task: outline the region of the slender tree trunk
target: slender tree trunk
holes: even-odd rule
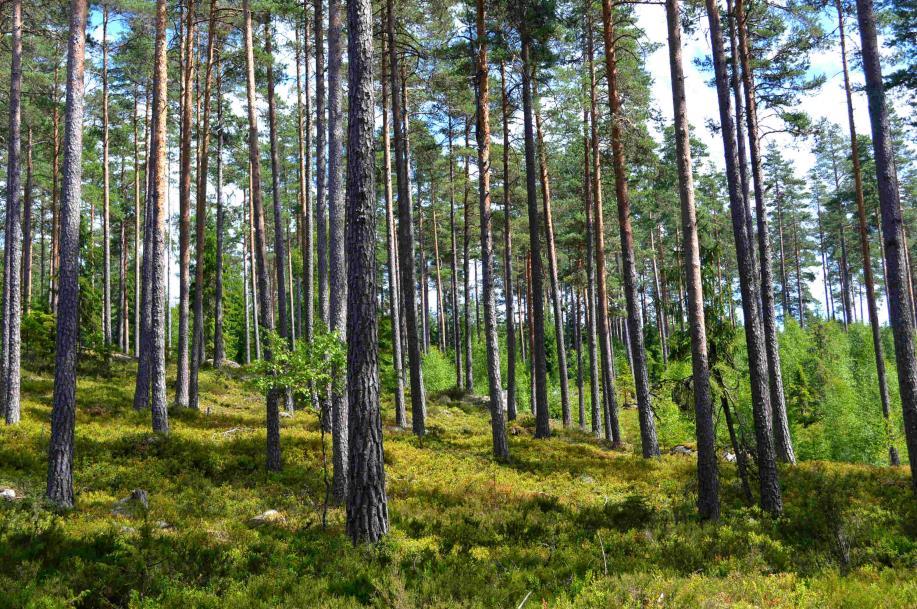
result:
[[[660,454],[651,405],[642,320],[636,298],[636,275],[630,205],[620,121],[621,117],[620,102],[617,86],[617,65],[611,0],[603,0],[603,26],[605,46],[606,73],[609,91],[609,102],[612,120],[612,152],[623,266],[623,284],[628,311],[628,322],[633,363],[632,373],[635,381],[640,423],[642,452],[645,458],[654,457]]]
[[[471,291],[471,263],[469,250],[470,242],[470,215],[471,207],[469,203],[470,181],[470,158],[467,152],[464,156],[464,165],[463,224],[463,261],[464,315],[463,320],[465,356],[465,391],[469,393],[473,392],[473,343],[471,335],[470,308],[472,298]],[[470,125],[467,115],[465,121],[465,149],[469,149]]]
[[[536,423],[535,438],[548,438],[551,434],[549,416],[545,344],[543,275],[540,237],[541,231],[541,218],[539,218],[536,194],[536,146],[534,128],[534,98],[532,82],[533,74],[533,64],[531,56],[531,34],[524,28],[520,33],[522,40],[522,70],[526,181],[529,228],[531,270],[530,288],[531,292],[530,317],[532,328],[532,351],[533,371],[532,382]]]
[[[23,197],[23,237],[22,260],[22,312],[27,315],[31,308],[32,292],[32,263],[33,241],[32,211],[33,203],[32,197],[33,191],[32,137],[32,129],[30,125],[27,130],[26,150],[25,154],[26,160],[26,176]],[[43,223],[43,217],[39,217],[39,224]]]
[[[388,530],[388,521],[382,438],[382,425],[378,394],[379,385],[376,306],[376,266],[375,262],[376,214],[373,87],[372,52],[372,8],[370,0],[351,0],[348,4],[348,102],[349,112],[347,156],[348,169],[346,234],[348,257],[347,324],[346,333],[348,337],[347,394],[349,398],[349,434],[348,443],[353,449],[348,478],[353,482],[347,499],[347,530],[354,544],[377,542]]]
[[[224,322],[223,281],[223,257],[225,213],[222,194],[223,178],[223,162],[224,126],[222,114],[223,107],[222,100],[222,67],[218,55],[217,60],[217,132],[216,165],[216,233],[214,307],[214,332],[213,336],[214,360],[214,366],[219,368],[226,358],[225,353],[223,330]],[[243,292],[245,284],[243,280]]]
[[[0,403],[7,424],[18,424],[21,414],[20,392],[21,380],[21,333],[22,301],[21,284],[23,237],[20,196],[21,182],[21,109],[22,87],[22,34],[23,28],[21,0],[12,0],[12,22],[8,142],[7,201],[4,241],[5,245],[5,265],[3,303],[2,354],[2,369]],[[75,309],[77,305],[75,297],[72,305]]]
[[[345,253],[345,214],[343,172],[343,140],[342,93],[341,74],[343,57],[341,0],[330,0],[328,6],[329,23],[328,44],[328,147],[329,169],[328,196],[329,228],[329,309],[330,331],[337,334],[340,340],[347,341],[347,275]],[[331,397],[332,414],[333,496],[336,503],[342,503],[347,499],[348,478],[348,419],[346,390],[333,390]]]
[[[389,299],[389,309],[392,327],[393,357],[394,376],[396,380],[395,403],[396,425],[400,428],[407,428],[407,423],[405,407],[403,361],[403,348],[401,338],[401,312],[399,292],[399,281],[397,273],[398,263],[397,259],[392,184],[391,155],[391,145],[389,123],[389,82],[387,74],[387,58],[386,53],[387,39],[384,34],[382,38],[381,53],[382,123],[384,187],[386,210],[386,228],[387,268],[390,294]]]
[[[585,403],[583,375],[582,340],[581,297],[580,291],[577,289],[575,293],[574,325],[574,335],[577,363],[578,414],[579,430],[585,432]]]
[[[548,169],[547,154],[544,143],[539,101],[536,86],[535,103],[536,141],[538,146],[543,208],[545,220],[545,228],[547,255],[550,278],[550,290],[554,316],[554,322],[558,359],[561,400],[562,421],[565,428],[570,428],[572,421],[569,400],[569,387],[564,330],[563,312],[559,282],[555,235],[552,210],[550,180]]]
[[[437,299],[437,309],[438,347],[444,354],[446,347],[446,338],[445,315],[443,291],[443,287],[441,273],[441,265],[438,242],[438,226],[436,220],[436,212],[435,207],[431,207],[433,228],[432,228],[434,251],[435,275]]]
[[[249,131],[248,135],[251,187],[252,223],[254,227],[253,251],[255,252],[253,275],[257,275],[257,294],[260,312],[258,321],[263,330],[269,333],[275,328],[271,295],[269,284],[263,201],[262,197],[255,80],[252,23],[250,0],[243,0],[243,38],[246,61],[246,76],[247,108]],[[267,436],[266,459],[267,469],[277,471],[281,469],[280,424],[278,405],[281,391],[273,389],[268,392],[266,403],[266,418]],[[271,346],[267,343],[263,349],[263,355],[266,360],[272,360]]]
[[[506,318],[507,373],[506,407],[508,420],[515,420],[517,416],[516,407],[516,334],[514,315],[514,299],[512,275],[512,238],[510,190],[509,155],[511,145],[509,138],[509,127],[510,109],[506,85],[506,75],[505,62],[501,60],[500,66],[501,80],[501,108],[503,143],[503,169],[502,173],[503,185],[504,229],[504,294]]]
[[[760,303],[754,261],[750,253],[753,246],[748,234],[739,174],[735,135],[730,108],[730,99],[722,30],[718,7],[715,0],[706,0],[706,9],[709,23],[721,126],[730,199],[730,205],[742,297],[745,333],[748,353],[753,412],[755,424],[759,477],[762,509],[775,515],[782,513],[782,500],[777,472],[773,441],[770,433],[771,414],[767,370],[767,362],[761,318],[758,308]]]
[[[453,142],[453,127],[451,113],[448,119],[449,175],[450,203],[451,262],[451,288],[452,310],[452,332],[455,364],[456,388],[462,387],[463,371],[462,365],[461,332],[459,323],[458,278],[457,253],[457,239],[455,205],[455,190],[454,186],[455,168]]]
[[[60,216],[60,257],[59,298],[63,305],[59,307],[57,318],[55,369],[46,495],[50,502],[62,508],[71,508],[73,504],[73,485],[72,470],[76,401],[76,361],[78,345],[78,306],[79,226],[81,191],[81,172],[85,37],[88,7],[87,0],[71,0],[68,43],[67,80],[67,98],[64,122],[66,147],[64,152],[63,177]],[[164,0],[159,0],[164,13]]]
[[[138,121],[139,97],[135,89],[135,95],[133,115],[134,165],[134,293],[134,356],[139,359],[141,347],[141,287],[143,280],[141,273],[141,208],[139,134]]]
[[[802,283],[800,263],[800,256],[798,232],[798,223],[794,217],[793,228],[794,254],[795,271],[798,320],[801,328],[805,328],[805,314],[802,290]]]
[[[394,128],[394,144],[398,190],[398,207],[399,211],[398,238],[400,272],[401,304],[405,316],[412,410],[412,430],[419,438],[425,434],[426,402],[422,375],[420,345],[417,323],[417,296],[415,286],[415,266],[413,224],[408,179],[408,169],[404,122],[402,118],[402,102],[401,73],[396,45],[396,19],[394,0],[386,0],[388,48],[392,83],[392,112]]]
[[[204,357],[204,319],[203,308],[204,266],[206,235],[206,211],[209,170],[209,156],[211,101],[211,90],[217,31],[217,0],[210,0],[208,34],[203,95],[202,123],[198,135],[198,155],[195,221],[195,275],[192,342],[190,369],[188,407],[199,410],[199,388],[198,384],[199,370]]]
[[[891,432],[889,395],[886,377],[885,364],[876,299],[863,189],[862,174],[859,152],[857,148],[857,137],[846,53],[846,40],[843,16],[843,10],[840,0],[836,0],[835,5],[837,11],[848,118],[856,202],[857,208],[867,303],[873,342],[882,411],[887,431]],[[900,461],[894,444],[889,441],[889,455],[890,463],[895,466],[899,465]]]
[[[111,344],[112,337],[111,320],[111,262],[110,239],[110,179],[109,156],[109,123],[108,50],[108,35],[109,7],[103,2],[102,7],[102,171],[103,211],[102,215],[103,233],[103,282],[102,325],[103,341],[107,345]]]
[[[650,231],[650,247],[652,252],[651,257],[653,280],[654,302],[658,338],[660,343],[660,349],[664,366],[668,366],[668,357],[666,345],[666,324],[663,309],[664,298],[662,294],[656,255],[655,230],[654,226]]]
[[[702,519],[715,520],[719,515],[719,491],[716,440],[705,324],[704,299],[691,158],[689,125],[683,68],[679,0],[666,0],[666,11],[676,144],[676,163],[678,172],[682,227],[684,234],[684,264],[687,287],[687,303],[691,340],[696,434],[698,453],[698,511]]]
[[[60,140],[59,94],[58,90],[59,84],[59,67],[55,64],[53,89],[54,95],[52,113],[52,164],[51,168],[52,180],[51,204],[52,210],[51,247],[49,278],[49,308],[52,314],[56,316],[58,300],[60,259],[60,191],[59,187],[60,175]]]
[[[311,191],[311,113],[309,87],[310,76],[309,55],[309,22],[304,9],[302,38],[306,49],[303,49],[299,24],[295,26],[297,112],[297,125],[299,168],[299,192],[300,218],[299,233],[303,267],[303,319],[300,324],[300,332],[307,342],[313,339],[314,297],[314,269],[312,245],[313,220],[312,216]],[[302,79],[303,66],[305,71],[305,80]],[[305,106],[303,102],[303,92],[305,88]]]
[[[505,414],[500,373],[499,349],[494,280],[493,242],[492,229],[490,179],[491,164],[490,157],[489,72],[487,61],[487,31],[485,25],[484,0],[476,0],[476,33],[477,59],[476,63],[477,119],[476,131],[478,154],[479,209],[483,285],[485,337],[487,358],[493,451],[496,460],[505,461],[509,459],[509,451],[506,434]]]
[[[183,60],[180,143],[179,230],[179,315],[176,393],[175,403],[180,407],[189,407],[189,344],[190,264],[190,227],[192,146],[191,148],[195,60],[194,48],[195,28],[194,0],[186,0],[184,13],[185,23],[183,35]]]
[[[598,371],[596,316],[596,277],[593,253],[594,243],[593,230],[594,194],[592,173],[593,163],[591,158],[592,138],[590,134],[591,112],[590,108],[584,108],[584,179],[583,186],[585,215],[586,269],[586,315],[590,381],[591,431],[596,438],[601,438],[603,426],[600,410],[600,389]],[[587,37],[591,38],[591,18],[590,21],[590,31]]]
[[[324,13],[324,0],[314,0],[315,40],[315,60],[316,82],[315,86],[316,104],[316,189],[315,222],[318,279],[317,284],[319,317],[325,329],[329,329],[328,268],[328,234],[326,197],[327,161],[326,151],[327,133],[327,116],[325,86]]]
[[[127,267],[128,247],[126,219],[122,219],[120,226],[119,271],[119,315],[118,338],[118,346],[122,353],[127,353],[129,348],[129,323],[127,289]]]
[[[732,0],[727,0],[726,4],[730,43],[730,84],[735,105],[735,125],[739,166],[743,197],[745,201],[749,201],[748,156],[746,149],[746,138],[743,120],[745,110],[743,102],[742,89],[739,78],[740,70],[737,43],[737,19]],[[750,239],[754,242],[754,224],[751,213],[751,204],[746,204],[745,209],[745,215],[748,234]],[[755,257],[754,247],[751,254]],[[756,267],[758,261],[754,260]]]
[[[749,137],[757,223],[757,235],[760,269],[760,284],[763,324],[769,383],[769,392],[772,414],[774,441],[778,459],[790,463],[796,462],[789,428],[781,367],[774,301],[770,236],[764,194],[764,186],[755,95],[755,89],[751,64],[746,16],[744,10],[744,0],[736,0],[736,20],[739,42],[739,51],[746,109],[745,119]],[[749,198],[745,196],[746,208],[750,208]],[[750,240],[753,233],[749,232]]]
[[[243,282],[243,295],[245,315],[245,330],[244,341],[245,365],[251,364],[251,326],[249,289],[248,254],[249,250],[248,239],[248,231],[243,226],[243,243],[242,260]],[[247,201],[243,200],[243,206],[247,208]],[[243,189],[243,195],[247,192]]]
[[[914,346],[914,337],[907,297],[907,282],[906,245],[901,241],[903,224],[887,109],[885,99],[877,38],[875,17],[872,0],[857,0],[858,16],[863,63],[873,139],[873,149],[876,167],[888,279],[887,290],[890,317],[894,340],[905,433],[911,470],[912,488],[917,493],[917,357]]]
[[[595,270],[596,286],[594,306],[596,329],[599,338],[602,386],[605,439],[611,441],[614,448],[620,447],[622,443],[618,419],[617,402],[613,380],[613,357],[608,315],[608,296],[606,278],[604,219],[600,171],[601,167],[598,138],[597,83],[595,77],[592,13],[590,9],[588,19],[589,25],[587,38],[590,76],[590,112],[591,122],[590,129],[592,160],[591,174],[592,184],[592,196],[593,246],[595,253]]]

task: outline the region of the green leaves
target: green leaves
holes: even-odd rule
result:
[[[258,360],[254,365],[256,376],[252,381],[261,393],[267,393],[272,390],[290,389],[297,401],[308,400],[316,387],[333,386],[336,391],[343,388],[344,376],[338,372],[345,370],[346,358],[346,347],[337,334],[330,332],[317,332],[311,342],[299,341],[291,348],[288,341],[273,331],[267,334],[266,346],[272,354],[272,358]]]

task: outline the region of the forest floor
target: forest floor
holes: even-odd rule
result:
[[[481,401],[430,395],[428,434],[422,444],[408,432],[394,429],[391,405],[385,404],[385,453],[391,532],[376,548],[353,548],[344,532],[344,509],[332,507],[323,526],[322,440],[314,411],[302,411],[282,420],[283,472],[264,471],[263,399],[244,381],[245,370],[202,372],[202,412],[172,412],[172,435],[161,439],[150,432],[149,414],[132,411],[133,365],[116,363],[108,378],[84,376],[79,381],[75,467],[76,509],[58,515],[43,503],[52,375],[23,372],[23,423],[0,429],[0,488],[13,488],[18,498],[0,501],[0,607],[251,607],[510,607],[883,607],[917,607],[917,508],[905,469],[813,462],[781,469],[786,513],[776,521],[743,504],[734,466],[721,461],[722,519],[718,525],[698,523],[694,507],[694,458],[669,454],[655,461],[642,460],[632,447],[613,452],[583,432],[558,430],[550,440],[532,439],[533,420],[527,415],[510,425],[511,464],[498,466],[491,460],[488,416]],[[148,491],[148,510],[120,502],[136,488]],[[624,410],[621,417],[626,438],[639,438],[634,410]],[[251,520],[269,509],[278,511],[264,523]]]

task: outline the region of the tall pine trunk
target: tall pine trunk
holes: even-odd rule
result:
[[[867,306],[869,315],[882,411],[886,429],[891,432],[889,395],[886,377],[885,362],[881,337],[881,331],[877,308],[864,196],[861,165],[857,142],[857,137],[852,100],[852,96],[846,54],[846,40],[842,5],[840,0],[835,1],[838,18],[838,24],[847,109],[856,203],[857,208]],[[901,464],[894,443],[889,442],[889,459],[892,466]]]
[[[295,35],[297,107],[297,116],[299,199],[299,236],[303,267],[302,320],[300,324],[300,332],[307,342],[313,339],[314,302],[314,267],[312,245],[313,224],[311,194],[311,113],[309,87],[310,74],[309,59],[309,22],[304,9],[302,34],[298,23],[294,25]],[[303,101],[303,92],[305,88],[305,105]],[[302,75],[303,67],[305,71],[305,80]]]
[[[719,492],[715,429],[705,324],[703,287],[695,205],[689,128],[683,67],[679,0],[666,0],[667,28],[675,129],[676,153],[682,226],[684,234],[684,264],[687,287],[687,303],[691,340],[696,435],[698,454],[698,510],[702,519],[716,520],[719,515]]]
[[[721,21],[716,0],[706,0],[706,9],[709,23],[722,136],[723,140],[730,206],[742,298],[754,421],[762,509],[774,515],[782,513],[782,500],[777,471],[773,441],[771,437],[771,417],[767,369],[767,362],[761,318],[759,312],[760,296],[757,283],[757,276],[751,251],[753,247],[747,231],[745,204],[741,189],[735,134],[731,112],[730,95]]]
[[[396,19],[394,0],[386,0],[388,49],[392,84],[392,108],[399,219],[398,226],[399,268],[402,309],[405,319],[412,411],[412,430],[419,438],[425,434],[426,404],[421,364],[420,340],[417,321],[417,301],[413,225],[409,186],[407,155],[405,137],[405,127],[402,118],[402,101],[401,72],[398,51],[396,47]]]
[[[325,72],[324,23],[324,0],[314,0],[315,69],[316,121],[316,186],[315,219],[316,247],[318,315],[326,331],[329,326],[328,273],[328,235],[326,197],[327,163],[326,147],[327,137],[327,120]]]
[[[246,62],[246,81],[249,155],[251,186],[252,221],[254,230],[254,268],[253,275],[257,275],[257,294],[259,307],[259,320],[262,330],[269,334],[275,327],[269,282],[264,211],[261,182],[258,120],[257,122],[256,90],[251,9],[249,0],[243,0],[243,39]],[[281,469],[280,422],[278,403],[282,392],[276,389],[270,389],[266,397],[266,425],[267,429],[266,462],[267,469],[277,471]],[[264,358],[270,362],[272,358],[271,345],[267,342],[262,350]]]
[[[108,37],[109,7],[103,2],[102,9],[102,179],[103,210],[102,214],[103,244],[103,275],[102,328],[104,345],[110,345],[112,338],[111,293],[110,203],[110,178],[109,155],[110,142],[109,133],[109,99],[108,66]]]
[[[770,235],[768,227],[767,211],[764,199],[764,185],[754,85],[751,63],[746,16],[744,10],[744,0],[736,0],[736,24],[738,33],[739,51],[746,109],[745,115],[749,141],[757,223],[757,235],[760,270],[760,285],[764,336],[767,361],[774,442],[778,458],[784,462],[795,463],[796,459],[790,434],[782,375],[774,302]],[[750,203],[746,195],[746,219],[750,212]],[[753,237],[750,230],[749,238]]]
[[[640,423],[642,452],[644,457],[654,457],[660,454],[651,405],[642,318],[637,301],[636,276],[630,206],[622,137],[620,99],[617,87],[617,65],[614,28],[611,0],[603,0],[603,27],[605,47],[606,74],[612,123],[611,141],[622,255],[623,269],[623,284],[628,312],[628,325],[633,363],[632,371],[635,382]]]
[[[74,500],[72,470],[76,405],[76,360],[78,348],[78,319],[79,229],[82,177],[81,167],[84,99],[84,58],[88,4],[87,0],[71,0],[68,41],[66,86],[67,96],[64,120],[64,138],[65,144],[59,219],[60,240],[59,245],[60,256],[54,387],[53,392],[46,495],[50,502],[61,508],[71,508]],[[165,0],[159,0],[160,9],[157,14],[157,25],[164,22]]]
[[[225,358],[224,333],[223,271],[223,257],[225,214],[222,195],[223,183],[223,156],[224,132],[222,94],[222,69],[218,50],[216,62],[218,71],[216,84],[217,98],[217,134],[215,186],[216,192],[216,235],[214,301],[214,325],[213,344],[214,352],[213,359],[215,367],[220,368]],[[243,280],[243,292],[245,284]]]
[[[353,449],[353,457],[349,463],[349,479],[354,483],[347,498],[347,530],[354,544],[374,543],[388,531],[388,519],[382,439],[382,424],[379,401],[379,382],[376,305],[376,194],[374,186],[375,157],[372,52],[372,9],[370,0],[350,0],[348,4],[348,95],[349,118],[348,127],[346,238],[348,257],[347,326],[345,334],[349,337],[347,363],[347,394],[349,398],[349,444]]]
[[[858,17],[861,41],[861,49],[872,132],[888,279],[887,290],[890,317],[894,340],[905,433],[911,471],[912,489],[917,493],[917,357],[915,353],[913,328],[907,293],[908,271],[906,260],[906,245],[902,243],[903,223],[888,115],[885,99],[876,29],[876,23],[872,0],[857,0]]]
[[[328,32],[328,154],[329,166],[328,197],[329,231],[329,328],[341,341],[346,341],[346,322],[347,290],[345,253],[344,249],[345,219],[343,172],[343,132],[341,71],[343,59],[341,0],[330,0],[328,6],[329,27]],[[348,448],[348,423],[346,391],[334,389],[331,395],[333,478],[332,492],[335,502],[342,503],[347,498]],[[344,374],[343,370],[334,374]]]
[[[484,0],[476,0],[476,33],[477,55],[475,80],[477,85],[476,89],[478,168],[481,257],[483,280],[483,303],[492,436],[494,457],[499,461],[509,460],[509,451],[506,434],[505,413],[501,383],[494,272],[490,180],[491,163],[490,158],[489,71],[487,61],[487,31],[485,25]]]
[[[509,168],[509,154],[510,150],[509,129],[510,109],[506,85],[506,75],[505,62],[501,61],[500,65],[501,81],[501,106],[503,145],[503,169],[502,173],[503,187],[504,231],[504,294],[506,318],[507,372],[506,408],[508,420],[516,419],[516,334],[514,315],[514,301],[512,271],[512,235]]]

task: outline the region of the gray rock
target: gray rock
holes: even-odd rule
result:
[[[270,524],[283,524],[286,520],[282,513],[273,509],[269,509],[254,517],[249,520],[249,524],[254,527],[262,526]]]
[[[112,510],[112,514],[119,515],[131,516],[140,511],[145,511],[149,509],[148,495],[147,491],[143,489],[134,489],[129,496],[122,499],[117,502]]]
[[[726,451],[723,456],[724,460],[729,463],[735,463],[737,459],[736,455],[730,451]]]
[[[670,449],[669,453],[674,455],[691,456],[695,453],[691,448],[683,445],[678,445]]]
[[[0,491],[0,498],[10,501],[16,499],[17,495],[15,490],[11,488],[5,488]]]

